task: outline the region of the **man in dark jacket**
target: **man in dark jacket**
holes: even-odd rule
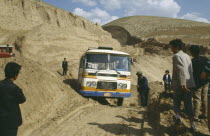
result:
[[[63,76],[66,75],[67,75],[68,67],[68,61],[67,63],[66,58],[64,58],[64,61],[62,63],[63,72]]]
[[[24,103],[26,100],[21,88],[18,87],[14,82],[17,78],[20,70],[21,68],[21,66],[16,63],[12,62],[8,62],[5,68],[5,76],[6,78],[2,81],[0,81],[0,136],[15,136],[17,135],[18,127],[22,124],[22,120],[21,113],[19,105],[20,104]]]
[[[198,45],[192,45],[189,49],[191,54],[193,57],[192,61],[193,71],[193,75],[196,86],[196,90],[194,91],[193,98],[194,108],[195,116],[195,120],[197,121],[199,117],[200,119],[207,118],[207,98],[208,84],[208,80],[203,80],[201,79],[201,75],[202,71],[204,71],[205,66],[208,60],[205,56],[200,56],[200,49]],[[201,113],[200,115],[200,111],[201,109]]]
[[[210,58],[207,62],[206,67],[205,65],[204,70],[201,74],[201,79],[206,80],[208,80],[209,85],[208,90],[208,105],[209,105],[210,105]],[[208,106],[207,111],[208,109],[207,113],[208,119],[208,126],[210,132],[210,106],[209,106]]]
[[[149,91],[148,82],[147,78],[144,76],[143,77],[143,73],[139,71],[135,74],[138,76],[138,82],[137,89],[140,95],[141,102],[141,106],[144,107],[146,107],[147,106],[148,98]]]
[[[165,91],[168,91],[166,90],[171,91],[171,78],[169,72],[169,70],[166,70],[164,75],[163,78]]]

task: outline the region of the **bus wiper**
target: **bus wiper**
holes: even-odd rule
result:
[[[115,69],[114,69],[118,75],[119,77],[120,73],[120,72]]]
[[[97,73],[103,69],[99,69],[96,71],[96,75],[99,74]]]

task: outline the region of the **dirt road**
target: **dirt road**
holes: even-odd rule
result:
[[[122,135],[131,136],[144,135],[147,133],[151,135],[157,135],[158,133],[149,126],[147,124],[144,120],[145,109],[141,109],[137,107],[116,107],[100,105],[92,105],[88,104],[84,106],[77,109],[73,112],[68,115],[63,119],[59,121],[54,125],[42,131],[38,130],[32,134],[35,136],[39,135],[48,136],[103,136]],[[145,127],[142,129],[140,128]]]
[[[120,107],[116,107],[116,100],[112,99],[107,99],[108,101],[102,99],[98,99],[94,100],[89,98],[83,98],[85,99],[84,103],[76,105],[72,109],[72,105],[66,106],[61,107],[56,113],[50,113],[52,114],[45,118],[48,118],[43,125],[40,126],[30,133],[30,136],[103,136],[122,135],[129,136],[158,135],[157,131],[153,129],[148,125],[146,117],[146,109],[138,107],[138,99],[137,94],[133,85],[132,93],[132,97],[124,100],[124,105]]]

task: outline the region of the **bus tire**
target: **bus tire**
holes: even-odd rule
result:
[[[116,98],[118,99],[117,104],[117,106],[122,106],[123,104],[123,102],[124,98]]]

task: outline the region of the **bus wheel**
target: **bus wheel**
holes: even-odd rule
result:
[[[116,98],[118,99],[117,104],[117,106],[122,106],[123,104],[123,102],[124,98]]]
[[[79,92],[81,88],[81,86],[82,85],[78,84],[77,85],[76,91]]]

